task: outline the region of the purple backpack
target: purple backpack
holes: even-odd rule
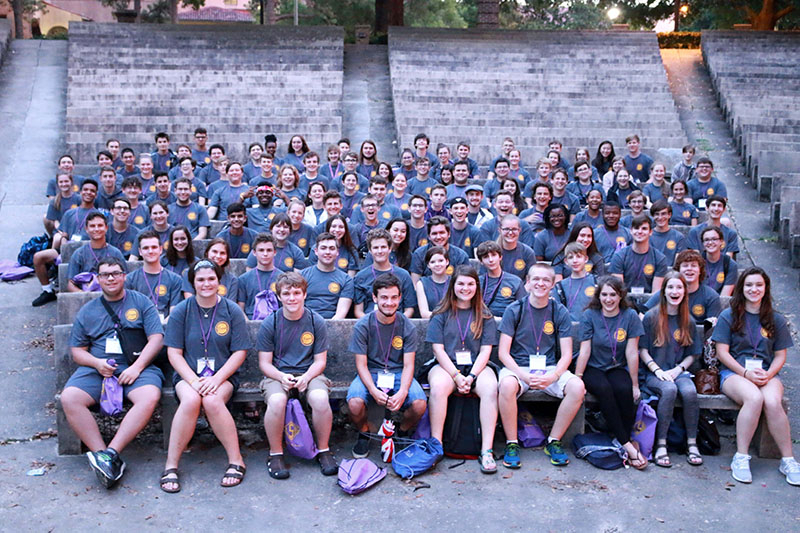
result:
[[[301,404],[299,400],[295,398],[290,398],[287,403],[284,425],[284,435],[288,450],[293,455],[307,459],[312,459],[317,455],[318,451],[315,444],[314,437],[306,418]]]
[[[266,289],[259,292],[255,295],[255,301],[252,320],[262,320],[266,318],[275,311],[279,310],[279,303],[275,294],[272,290]]]
[[[0,260],[0,280],[9,282],[21,280],[31,275],[35,271],[31,268],[20,264],[11,260]]]
[[[364,458],[343,460],[339,465],[338,478],[338,483],[344,492],[352,495],[359,494],[380,481],[385,477],[387,472],[385,468],[378,467],[375,463],[368,459]]]
[[[88,292],[97,292],[101,290],[96,274],[91,272],[81,272],[72,278],[72,282],[83,291]]]
[[[525,448],[538,447],[543,445],[547,441],[546,436],[529,411],[521,407],[518,412],[518,435],[519,443]]]
[[[431,437],[431,431],[429,414],[427,408],[419,421],[415,431],[412,436],[412,439],[417,440],[422,439],[426,439]]]
[[[639,443],[640,450],[643,456],[651,461],[657,422],[657,416],[655,411],[648,403],[641,401],[638,406],[634,425],[631,434],[631,439]]]
[[[118,378],[112,375],[103,379],[100,400],[100,408],[102,413],[109,416],[113,416],[122,412],[123,406],[123,386],[119,384]],[[115,362],[114,359],[109,359],[108,364],[114,366]]]

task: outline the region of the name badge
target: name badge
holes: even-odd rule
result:
[[[158,313],[161,324],[164,325],[167,323],[168,317],[167,317],[162,313],[160,312]]]
[[[78,234],[73,234],[70,238],[70,240],[74,242],[78,242],[81,241],[81,236]]]
[[[395,377],[394,373],[386,372],[379,372],[377,376],[377,388],[382,389],[394,389]]]
[[[531,371],[546,371],[546,356],[541,354],[531,354],[529,357],[529,367]]]
[[[758,369],[759,370],[763,370],[762,360],[755,358],[747,357],[745,360],[745,367],[746,371],[754,370]]]
[[[702,198],[700,199],[698,199],[698,208],[701,209],[705,209],[706,207],[706,199]]]
[[[471,365],[472,361],[471,352],[467,351],[455,351],[456,360],[456,364],[459,366],[467,365]]]
[[[644,287],[631,287],[631,294],[638,295],[644,294],[644,291],[645,293]]]
[[[107,337],[105,345],[105,350],[106,354],[122,354],[123,352],[121,347],[121,343],[116,335],[113,336],[108,338]]]
[[[213,375],[215,371],[215,360],[213,359],[202,358],[197,361],[196,374],[201,377],[209,377]]]

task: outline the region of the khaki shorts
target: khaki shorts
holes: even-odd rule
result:
[[[283,388],[280,381],[265,376],[260,383],[260,388],[266,401],[269,397],[275,394],[289,395]],[[321,390],[328,394],[329,392],[329,380],[324,374],[320,374],[309,382],[307,390],[303,395],[309,394],[308,392],[316,390]]]
[[[558,380],[554,382],[544,390],[545,393],[556,398],[562,399],[564,396],[564,390],[568,382],[576,376],[568,370],[562,374]],[[505,377],[510,376],[515,378],[519,385],[518,398],[530,389],[528,383],[520,381],[517,375],[505,367],[500,370],[498,382],[502,382]],[[546,366],[546,373],[553,372],[557,367],[555,366]],[[520,366],[520,369],[525,373],[530,373],[529,367]]]

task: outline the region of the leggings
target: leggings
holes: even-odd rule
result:
[[[699,414],[699,405],[695,386],[688,374],[683,373],[673,382],[659,380],[654,374],[648,374],[645,385],[659,397],[657,412],[658,421],[656,428],[656,439],[662,441],[667,439],[669,425],[673,418],[673,412],[677,395],[680,394],[683,404],[683,416],[688,439],[696,439]]]
[[[617,368],[606,371],[591,367],[587,367],[584,372],[583,380],[587,391],[594,395],[597,399],[602,413],[613,436],[622,444],[629,442],[631,433],[635,419],[635,409],[633,397],[631,376],[626,368]]]

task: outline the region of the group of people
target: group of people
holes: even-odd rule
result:
[[[498,413],[506,436],[503,466],[520,468],[516,400],[531,388],[562,400],[544,450],[554,466],[570,462],[560,441],[589,391],[596,399],[611,432],[636,469],[648,464],[630,434],[642,387],[659,397],[654,463],[671,467],[665,438],[677,394],[683,399],[689,465],[703,464],[697,445],[698,400],[689,372],[703,353],[697,323],[712,329],[722,372],[722,391],[743,406],[737,420],[737,452],[731,466],[735,480],[750,482],[748,447],[762,410],[783,456],[780,468],[791,484],[800,484],[800,467],[793,459],[779,373],[791,342],[785,319],[772,310],[768,275],[758,268],[737,272],[738,239],[725,216],[728,194],[708,158],[694,160],[694,148],[688,145],[668,184],[665,166],[642,153],[637,135],[626,139],[627,156],[616,156],[611,141],[602,141],[593,160],[586,148],[577,150],[575,164],[568,165],[557,140],[529,174],[510,138],[483,178],[466,142],[458,144],[455,160],[445,144],[429,154],[429,139],[421,133],[396,167],[378,160],[376,144],[365,140],[356,154],[346,138],[327,148],[326,166],[298,134],[291,138],[285,158],[277,157],[275,136],[250,146],[248,164],[227,161],[222,145],[206,147],[207,132],[198,127],[194,147],[182,144],[173,155],[167,134],[157,133],[155,152],[138,156],[112,139],[98,156],[98,177],[73,177],[71,157],[61,157],[45,224],[53,236],[53,246],[36,254],[34,262],[43,289],[34,306],[56,299],[50,270],[64,242],[87,240],[69,259],[68,291],[100,289],[104,296],[87,304],[74,320],[71,347],[79,368],[61,395],[66,415],[90,451],[89,460],[106,486],[118,481],[125,467],[118,454],[145,424],[158,401],[164,374],[153,362],[163,343],[167,350],[178,407],[161,488],[170,493],[181,489],[177,467],[202,408],[229,456],[222,485],[238,485],[246,474],[233,419],[226,405],[238,386],[237,372],[251,347],[258,351],[265,401],[270,475],[278,480],[290,476],[283,454],[283,417],[290,391],[303,393],[310,408],[322,474],[335,475],[337,467],[328,445],[332,417],[325,371],[327,348],[326,320],[357,317],[350,344],[357,374],[347,393],[348,412],[359,431],[352,455],[364,458],[369,452],[366,407],[369,400],[403,413],[398,430],[409,433],[428,409],[432,436],[441,440],[450,394],[475,392],[479,396],[483,444],[478,462],[483,473],[496,472],[493,444]],[[133,405],[112,441],[106,446],[88,409],[99,400],[101,378],[116,375]],[[430,399],[413,375],[417,339],[411,317],[429,319],[426,336],[438,363],[420,378],[430,385]],[[121,360],[113,315],[127,327],[144,328],[149,342],[134,363]],[[246,319],[262,321],[257,339],[248,339]],[[225,220],[224,229],[211,239],[211,220]],[[246,262],[246,273],[235,276],[230,261]],[[128,274],[125,259],[142,260],[142,267]],[[729,309],[722,310],[720,296],[731,296]],[[495,345],[499,361],[489,362]]]

